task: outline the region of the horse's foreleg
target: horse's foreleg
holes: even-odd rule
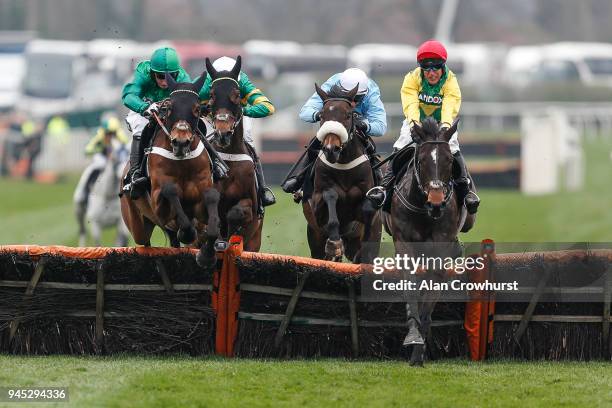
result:
[[[102,228],[99,222],[99,221],[96,220],[91,222],[91,233],[94,243],[95,246],[100,247],[101,245]]]
[[[242,233],[243,238],[247,238],[242,230],[252,223],[254,218],[252,200],[250,199],[242,199],[228,211],[227,215],[228,231],[228,236]]]
[[[180,246],[180,242],[177,235],[177,232],[169,229],[164,229],[167,236],[170,241],[170,243],[171,247],[175,248],[179,248]]]
[[[168,182],[161,187],[160,194],[170,205],[170,206],[174,211],[176,215],[176,220],[179,228],[178,231],[178,239],[185,244],[191,244],[196,238],[196,231],[190,220],[185,213],[180,202],[178,188],[176,184]]]
[[[439,297],[439,292],[427,290],[424,295],[420,310],[420,332],[425,339],[429,337],[432,320],[432,314]],[[410,364],[414,366],[422,366],[424,360],[426,348],[426,343],[415,346],[411,355]]]
[[[372,263],[375,256],[377,256],[380,249],[380,239],[381,231],[380,219],[374,220],[377,216],[377,210],[369,199],[365,199],[362,204],[362,214],[364,226],[364,230],[361,239],[361,247],[358,254],[358,259],[355,259],[354,262],[361,263]]]
[[[85,218],[87,207],[87,201],[83,202],[79,202],[75,203],[75,213],[79,227],[79,238],[78,245],[81,247],[86,245],[87,236],[87,232],[85,224]]]
[[[218,212],[218,206],[220,198],[220,193],[215,188],[211,188],[204,193],[204,203],[208,218],[206,230],[206,240],[202,245],[196,257],[196,260],[199,266],[206,269],[212,269],[216,263],[215,249],[214,244],[220,233],[220,220]]]
[[[118,247],[125,247],[128,245],[129,235],[129,231],[127,227],[123,221],[120,217],[117,223],[117,233],[116,237],[115,244]]]
[[[323,190],[322,197],[327,206],[328,212],[328,221],[325,227],[328,237],[325,250],[327,259],[340,261],[344,253],[343,246],[339,230],[339,220],[336,207],[338,198],[338,192],[334,189]]]

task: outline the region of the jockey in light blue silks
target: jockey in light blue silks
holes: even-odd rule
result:
[[[354,116],[355,128],[364,136],[362,140],[372,165],[379,163],[376,155],[375,146],[370,137],[379,137],[384,135],[387,129],[386,112],[381,98],[379,86],[361,70],[356,68],[349,68],[343,72],[335,74],[321,85],[321,89],[327,92],[338,90],[343,94],[358,86],[357,96],[355,97]],[[310,143],[305,152],[287,176],[281,186],[285,192],[293,193],[299,201],[299,190],[303,187],[303,183],[309,169],[315,161],[322,146],[321,142],[315,136]],[[320,96],[315,92],[302,107],[299,115],[300,119],[306,122],[315,123],[320,120],[320,112],[324,106]]]

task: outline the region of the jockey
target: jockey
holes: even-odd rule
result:
[[[266,185],[261,162],[257,154],[252,136],[252,118],[260,118],[272,115],[276,110],[268,98],[253,84],[245,73],[241,71],[238,78],[239,86],[244,118],[243,123],[243,136],[248,153],[253,159],[258,186],[258,193],[261,204],[264,207],[274,204],[276,200],[272,190]],[[227,56],[223,56],[215,60],[212,64],[216,71],[231,71],[236,64],[236,60]],[[200,93],[200,97],[201,103],[207,105],[210,99],[210,93],[212,82],[210,75],[208,75]]]
[[[365,136],[364,145],[372,165],[377,163],[378,159],[375,155],[375,146],[370,137],[379,137],[384,135],[387,129],[386,112],[381,97],[378,85],[361,70],[356,68],[349,68],[343,72],[335,74],[321,85],[321,89],[327,92],[338,86],[342,92],[347,92],[358,86],[354,109],[355,127]],[[322,146],[321,142],[315,137],[310,143],[307,149],[287,177],[281,186],[285,192],[293,194],[299,202],[300,193],[298,192],[302,187],[308,169],[315,161]],[[302,107],[299,115],[300,119],[306,122],[315,123],[320,120],[320,112],[323,107],[323,102],[320,96],[315,92]]]
[[[148,179],[141,174],[141,165],[145,149],[149,145],[155,126],[147,126],[152,116],[157,113],[159,108],[158,103],[168,97],[170,93],[165,76],[167,72],[178,82],[191,82],[191,78],[181,66],[177,53],[173,48],[164,47],[155,50],[150,59],[139,63],[136,68],[132,82],[127,83],[123,88],[122,95],[123,104],[130,110],[126,120],[133,137],[130,155],[130,169],[124,181],[124,192],[129,192],[131,198],[139,198],[143,193]],[[213,171],[216,177],[221,178],[225,176],[223,169],[214,150],[205,142],[206,147],[213,160]]]
[[[129,143],[129,139],[125,134],[121,128],[119,120],[115,117],[110,117],[103,121],[97,131],[96,135],[90,140],[85,149],[86,156],[93,156],[92,161],[83,172],[76,188],[73,199],[75,203],[81,204],[86,202],[88,197],[90,188],[96,180],[106,164],[108,155],[112,149],[113,138],[125,146]]]
[[[430,40],[425,42],[417,50],[417,61],[419,66],[405,76],[401,90],[401,96],[403,111],[405,116],[398,140],[393,144],[394,152],[412,143],[411,128],[415,122],[419,123],[429,116],[435,118],[440,125],[441,131],[449,128],[459,113],[461,102],[461,93],[455,74],[446,66],[447,52],[444,46],[436,40]],[[464,202],[469,213],[476,213],[480,201],[479,197],[470,189],[470,181],[464,160],[459,148],[458,135],[456,131],[449,141],[451,152],[454,158],[453,166],[456,170],[457,176],[454,180],[456,190],[460,202]],[[388,166],[381,185],[373,188],[367,193],[367,197],[379,208],[383,206],[392,187],[394,177],[393,164],[391,161]]]

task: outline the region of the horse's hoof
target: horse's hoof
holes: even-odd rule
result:
[[[199,251],[196,255],[196,262],[199,267],[207,271],[209,271],[213,270],[216,264],[216,256],[214,256],[210,258],[206,257],[202,252],[203,251]]]
[[[191,227],[190,228],[182,229],[182,228],[178,230],[177,237],[180,242],[186,245],[192,244],[195,240],[197,235],[196,232],[195,228]]]
[[[424,367],[424,364],[422,360],[411,360],[409,363],[410,366],[413,367]]]
[[[327,239],[325,248],[325,252],[328,259],[335,261],[341,261],[344,254],[343,242],[342,239],[334,241]]]

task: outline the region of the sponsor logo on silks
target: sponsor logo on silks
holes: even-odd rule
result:
[[[433,95],[427,95],[423,93],[420,93],[418,97],[420,101],[424,102],[424,103],[436,105],[441,105],[444,98],[440,95],[431,96]]]

